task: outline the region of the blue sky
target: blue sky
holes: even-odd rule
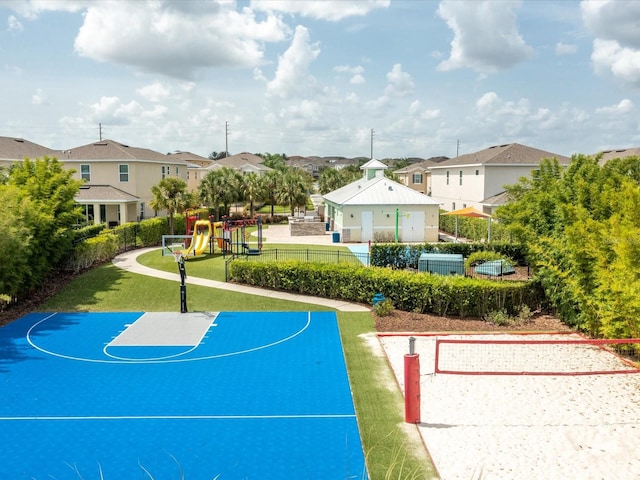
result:
[[[115,0],[0,0],[0,135],[22,137],[53,149],[71,148],[98,140],[101,123],[102,137],[162,152],[182,150],[206,156],[213,151],[224,151],[226,140],[231,154],[246,151],[309,155],[370,156],[372,147],[375,158],[452,156],[514,141],[558,154],[591,153],[604,149],[640,146],[639,114],[640,67],[640,1],[546,1],[294,0],[221,1]]]

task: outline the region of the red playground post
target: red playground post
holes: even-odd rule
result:
[[[404,356],[404,376],[405,398],[405,423],[420,423],[420,415],[421,411],[420,406],[420,366],[419,355],[415,353],[415,337],[409,337],[410,353]]]

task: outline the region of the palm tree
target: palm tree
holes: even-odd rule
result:
[[[254,172],[250,172],[242,176],[241,186],[244,198],[249,201],[250,211],[250,217],[254,218],[255,202],[261,200],[264,196],[264,188],[260,177]]]
[[[274,208],[277,202],[276,193],[282,177],[282,172],[275,170],[271,170],[264,174],[261,178],[266,198],[268,198],[269,202],[271,206],[271,217],[275,216],[274,215]]]
[[[281,182],[276,192],[276,197],[281,204],[290,206],[291,212],[291,216],[294,216],[296,207],[306,206],[308,199],[308,192],[310,191],[313,181],[310,175],[299,170],[288,169],[282,177]]]
[[[237,171],[230,167],[224,167],[220,169],[221,173],[223,186],[222,191],[221,200],[223,204],[225,212],[229,213],[231,204],[241,200],[242,196],[241,181],[241,176]]]
[[[189,205],[190,197],[187,193],[187,185],[184,180],[174,177],[168,177],[163,179],[156,185],[152,186],[151,191],[154,197],[149,203],[154,210],[167,210],[169,219],[169,234],[174,235],[174,214],[183,210]]]
[[[209,172],[207,174],[201,181],[199,187],[199,196],[203,203],[209,207],[214,209],[214,217],[216,221],[220,221],[220,206],[224,192],[225,186],[222,169],[217,169]]]
[[[324,195],[337,189],[349,183],[339,170],[330,167],[328,168],[324,168],[320,173],[318,180],[318,188],[320,193]]]

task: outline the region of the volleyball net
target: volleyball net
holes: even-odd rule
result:
[[[505,339],[483,338],[447,338],[437,337],[435,343],[435,374],[481,375],[592,375],[640,373],[640,339],[623,339],[549,338],[545,339],[513,338]]]

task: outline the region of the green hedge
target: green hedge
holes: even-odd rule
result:
[[[374,295],[380,293],[391,300],[398,310],[442,315],[482,317],[493,311],[505,311],[510,314],[516,314],[522,305],[526,305],[533,310],[539,308],[544,298],[542,290],[536,282],[497,281],[451,276],[442,276],[376,267],[356,267],[344,264],[315,264],[293,261],[274,263],[264,263],[235,260],[230,265],[230,278],[235,281],[262,287],[360,303],[370,304]]]
[[[160,245],[162,240],[162,235],[167,235],[169,231],[168,220],[166,217],[153,217],[155,218],[144,219],[139,223],[138,234],[139,241],[142,246],[153,246]]]
[[[103,233],[95,237],[90,238],[78,244],[73,250],[64,265],[65,269],[78,273],[96,264],[108,261],[115,257],[118,252],[118,236],[111,233]]]
[[[496,243],[491,244],[479,243],[461,243],[415,244],[375,243],[371,245],[370,260],[372,266],[389,267],[396,269],[404,269],[408,268],[417,269],[419,257],[423,253],[447,253],[462,254],[465,258],[476,252],[483,251],[490,251],[495,252],[515,261],[519,265],[527,265],[527,251],[524,245],[511,243]]]

